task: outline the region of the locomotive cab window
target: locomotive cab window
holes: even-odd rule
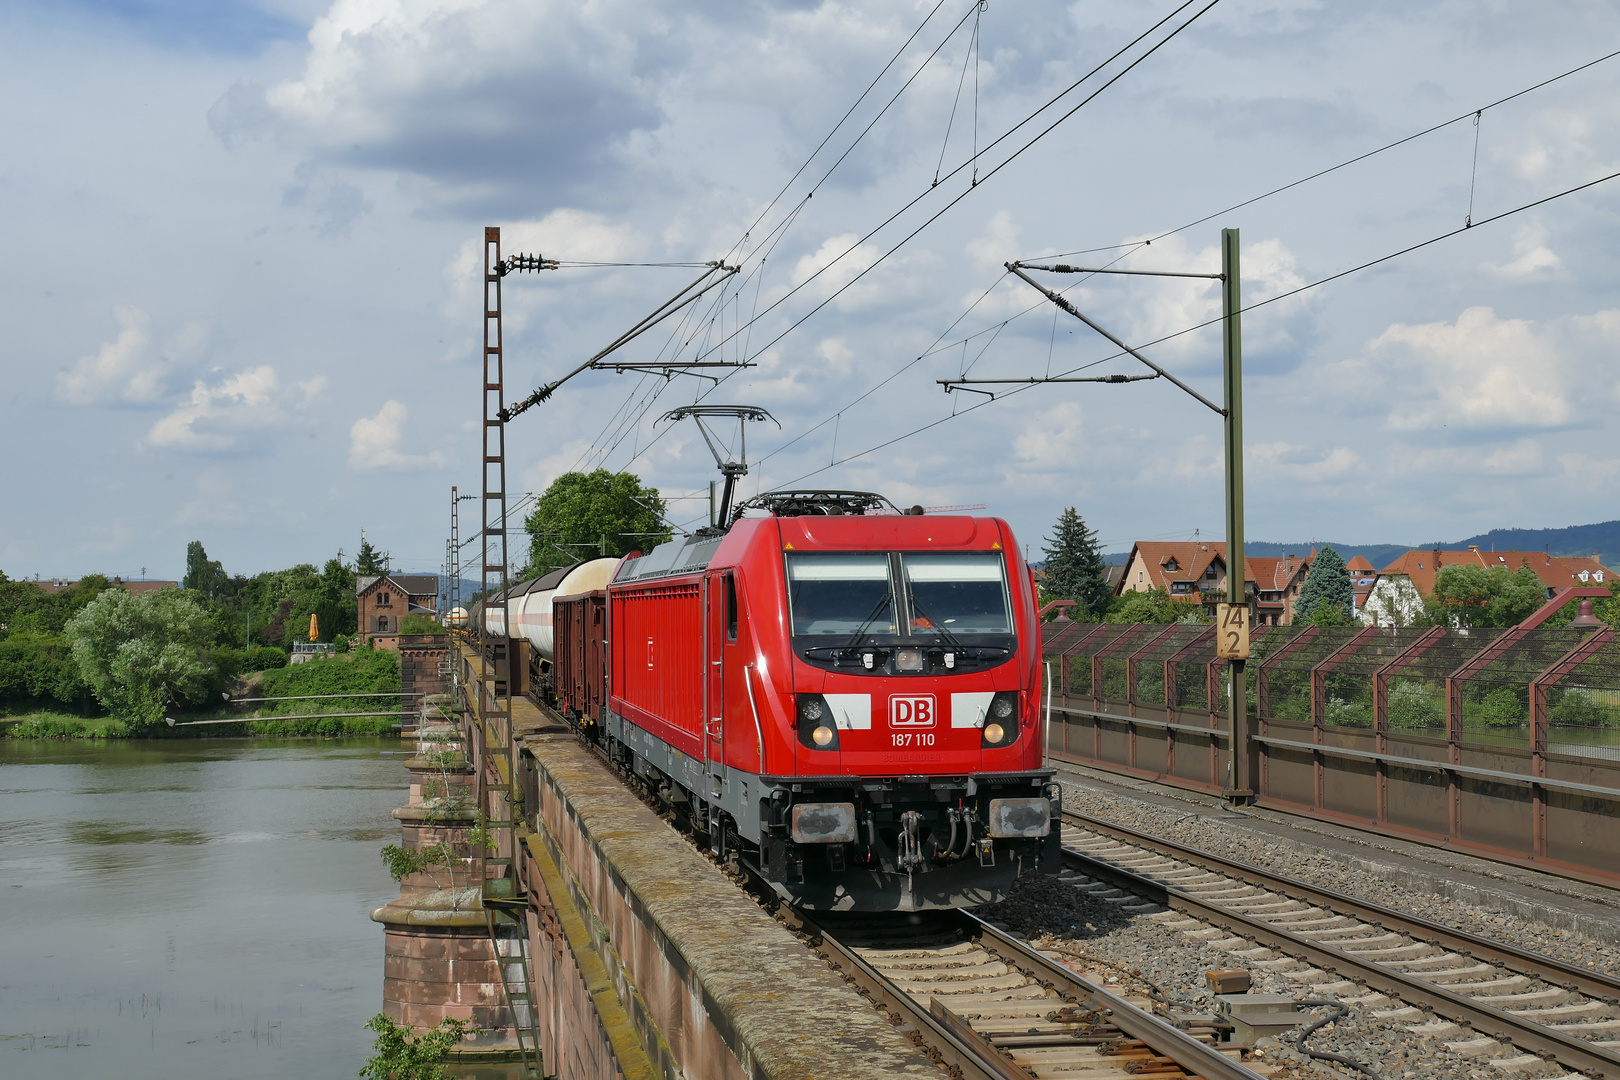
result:
[[[734,575],[727,573],[724,577],[726,636],[727,641],[734,642],[738,640],[738,627],[739,619],[737,590]]]
[[[965,553],[953,554],[909,553],[901,556],[912,637],[948,637],[964,635],[1009,635],[1013,633],[1003,561],[998,553]]]
[[[894,635],[897,631],[888,556],[884,553],[858,554],[791,554],[787,556],[787,579],[794,636],[848,639],[867,634]]]

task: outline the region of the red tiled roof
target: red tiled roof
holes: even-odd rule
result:
[[[1139,555],[1148,575],[1147,586],[1169,591],[1173,583],[1200,582],[1210,565],[1216,564],[1217,579],[1224,576],[1226,568],[1226,548],[1224,542],[1137,542],[1134,547],[1126,568],[1134,564]],[[1257,590],[1278,591],[1286,589],[1294,577],[1307,569],[1315,553],[1309,555],[1245,558],[1245,577]],[[1115,591],[1119,592],[1138,583],[1122,578],[1116,583]]]
[[[1258,591],[1285,591],[1295,579],[1308,571],[1311,556],[1289,556],[1280,557],[1262,557],[1246,558],[1246,580],[1253,583]]]
[[[1535,552],[1499,552],[1430,550],[1426,551],[1409,551],[1384,568],[1380,574],[1407,576],[1422,595],[1432,594],[1437,568],[1458,564],[1470,564],[1484,567],[1501,566],[1512,572],[1527,564],[1548,588],[1563,588],[1591,583],[1602,584],[1612,575],[1593,557],[1557,557]],[[1578,575],[1584,572],[1589,578],[1583,582]]]
[[[1376,573],[1375,569],[1365,557],[1357,555],[1346,563],[1346,570],[1352,576],[1362,576]]]

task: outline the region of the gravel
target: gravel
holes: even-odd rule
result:
[[[1277,955],[1265,952],[1240,958],[1208,941],[1188,936],[1190,928],[1164,924],[1180,916],[1124,912],[1120,905],[1088,895],[1053,878],[1021,880],[1008,900],[976,910],[976,914],[1020,937],[1039,950],[1058,954],[1085,976],[1118,988],[1124,995],[1154,997],[1176,1009],[1213,1013],[1216,1005],[1205,984],[1205,972],[1213,968],[1248,967],[1250,962]],[[1386,1003],[1367,1007],[1351,1006],[1350,1016],[1311,1035],[1310,1048],[1340,1054],[1370,1066],[1385,1080],[1500,1080],[1512,1074],[1448,1049],[1444,1042],[1465,1037],[1455,1034],[1440,1038],[1412,1033],[1402,1023],[1373,1017],[1373,1009],[1393,1007]],[[1257,1039],[1254,1066],[1267,1066],[1272,1076],[1286,1080],[1314,1080],[1361,1075],[1345,1067],[1305,1059],[1295,1051],[1296,1033],[1290,1032],[1279,1038]],[[1332,997],[1278,973],[1253,969],[1253,993]],[[1523,1075],[1560,1075],[1564,1071],[1547,1065]],[[1326,1013],[1315,1009],[1301,1023]]]
[[[1564,928],[1548,926],[1505,911],[1466,903],[1401,886],[1348,866],[1325,854],[1303,852],[1293,845],[1279,844],[1270,836],[1247,830],[1242,814],[1226,814],[1214,819],[1202,813],[1177,810],[1130,798],[1126,793],[1064,783],[1063,794],[1065,807],[1257,866],[1437,922],[1611,975],[1620,972],[1620,949]]]

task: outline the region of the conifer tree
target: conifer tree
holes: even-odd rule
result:
[[[1046,538],[1048,545],[1042,548],[1046,558],[1044,591],[1048,598],[1071,599],[1081,601],[1090,616],[1100,616],[1107,608],[1111,593],[1095,531],[1088,528],[1074,507],[1068,507],[1060,514],[1054,536]]]
[[[362,537],[361,543],[357,553],[355,570],[357,574],[363,576],[380,576],[388,573],[387,557]]]
[[[1354,614],[1352,584],[1344,561],[1333,547],[1324,545],[1308,569],[1306,580],[1295,605],[1293,618],[1296,623],[1324,621],[1339,625],[1349,624]]]

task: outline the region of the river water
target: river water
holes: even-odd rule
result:
[[[353,1077],[369,1055],[372,1036],[362,1025],[382,1008],[383,931],[367,913],[399,892],[376,853],[401,835],[390,811],[405,802],[407,777],[398,740],[312,741],[217,739],[123,743],[0,741],[0,1078],[118,1076],[121,1080],[219,1078]]]

